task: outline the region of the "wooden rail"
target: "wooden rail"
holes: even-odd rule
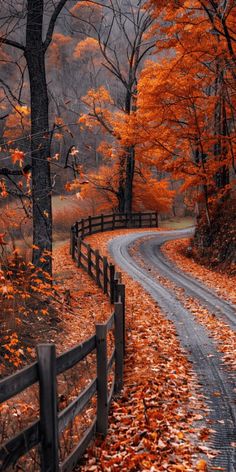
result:
[[[39,383],[40,413],[39,419],[0,446],[0,471],[4,471],[15,464],[19,458],[23,456],[35,446],[40,444],[40,468],[42,472],[70,472],[82,456],[85,450],[96,433],[106,436],[108,425],[108,414],[113,394],[119,393],[123,385],[123,377],[125,342],[125,287],[122,283],[120,273],[116,273],[115,266],[109,263],[106,257],[102,257],[98,250],[94,250],[90,245],[84,242],[85,236],[101,231],[132,227],[158,227],[158,218],[157,213],[133,213],[129,215],[115,214],[92,217],[78,221],[71,229],[71,241],[70,250],[73,259],[77,261],[78,266],[83,267],[109,297],[110,301],[114,306],[114,311],[106,323],[96,325],[96,333],[84,342],[56,357],[56,348],[54,344],[41,344],[37,346],[37,361],[6,378],[0,381],[0,403],[10,399],[35,383]],[[92,352],[96,352],[97,375],[83,391],[64,409],[58,413],[57,408],[57,376],[78,364]],[[77,445],[62,463],[59,458],[59,435],[67,426],[82,410],[95,394],[97,398],[97,407],[95,417]],[[109,358],[107,351],[107,335],[110,330],[114,330],[114,348]],[[114,367],[113,381],[109,390],[108,374]]]
[[[56,349],[54,344],[42,344],[37,346],[37,362],[0,381],[0,403],[8,400],[28,387],[38,382],[40,395],[40,416],[38,420],[12,438],[0,446],[0,471],[6,470],[15,463],[22,456],[34,447],[40,443],[41,465],[41,472],[71,471],[82,455],[95,433],[99,433],[105,436],[107,432],[108,422],[108,414],[110,403],[113,393],[117,393],[121,390],[123,383],[124,333],[123,319],[124,301],[118,293],[122,286],[120,277],[116,279],[117,293],[117,300],[114,305],[114,311],[106,323],[96,325],[96,334],[81,344],[56,357]],[[63,410],[57,413],[57,375],[71,368],[87,357],[92,351],[96,351],[97,367],[97,375],[83,391]],[[59,457],[59,435],[67,426],[82,410],[96,393],[97,397],[97,411],[92,423],[83,436],[79,443],[66,459],[60,464]],[[110,330],[114,330],[114,348],[109,359],[107,353],[107,335]],[[114,379],[110,391],[108,391],[108,373],[114,366]]]
[[[121,213],[103,214],[96,216],[86,218],[78,221],[72,226],[71,231],[71,254],[73,255],[74,246],[76,243],[76,239],[79,238],[84,239],[86,236],[100,232],[118,229],[131,228],[158,227],[158,212],[137,212],[132,214],[125,213]]]

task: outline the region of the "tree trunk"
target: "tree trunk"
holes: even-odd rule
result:
[[[133,193],[133,184],[135,164],[135,146],[131,146],[126,149],[126,168],[125,177],[124,200],[124,212],[129,214],[132,213]],[[125,110],[126,114],[130,115],[131,109],[135,110],[137,104],[132,104],[132,87],[130,86],[126,93]],[[130,77],[134,75],[132,69],[130,72]],[[131,82],[132,84],[132,79]]]
[[[43,27],[43,12],[44,4],[43,0],[28,0],[28,8],[25,55],[28,67],[31,96],[31,147],[32,169],[32,188],[33,210],[33,264],[41,268],[50,275],[52,271],[52,262],[51,258],[52,244],[52,223],[51,190],[50,165],[48,159],[50,156],[50,139],[48,117],[48,96],[45,67],[45,51],[43,47],[42,35]]]
[[[135,150],[134,146],[130,146],[132,147],[127,148],[126,167],[125,191],[124,194],[124,209],[125,213],[132,213],[133,190],[133,188],[134,168],[135,162]]]

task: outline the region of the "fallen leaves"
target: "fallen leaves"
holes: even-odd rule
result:
[[[152,276],[156,278],[160,284],[174,292],[175,296],[188,311],[191,312],[198,322],[205,326],[208,330],[209,335],[217,341],[218,350],[223,353],[223,361],[232,369],[236,369],[236,333],[221,319],[207,309],[196,299],[187,295],[184,288],[179,287],[173,282],[160,274],[155,266],[148,269]],[[201,268],[206,277],[205,271],[212,274],[211,283],[218,277],[220,277],[218,283],[222,283],[222,289],[225,297],[225,293],[224,289],[227,285],[227,276],[224,274],[218,274],[205,268],[200,266],[193,261],[193,268],[189,258],[183,256],[181,248],[178,253],[178,247],[182,248],[183,240],[178,240],[165,243],[163,251],[165,255],[169,257],[175,264],[177,262],[178,267],[185,272],[189,273],[194,277],[199,278],[195,266],[199,267],[200,274],[202,275]],[[141,255],[137,255],[139,246],[141,244],[140,240],[129,249],[133,256],[137,259],[139,264],[146,266],[146,262]],[[235,293],[234,277],[229,277],[229,285],[232,289],[230,293],[232,298]],[[188,245],[185,239],[185,245]],[[218,287],[217,282],[214,284]],[[205,280],[201,278],[205,284]]]
[[[168,257],[181,269],[194,277],[198,279],[208,286],[220,296],[226,300],[230,300],[234,303],[236,303],[236,276],[232,276],[209,269],[204,266],[199,264],[193,260],[194,259],[186,256],[189,245],[189,239],[182,239],[180,240],[170,241],[166,243],[162,246],[162,250],[164,254]]]
[[[195,421],[203,407],[203,402],[199,393],[196,380],[191,370],[190,364],[179,344],[173,324],[163,317],[154,300],[135,282],[123,273],[123,279],[126,285],[126,294],[127,346],[125,368],[124,388],[122,394],[112,404],[109,422],[109,430],[107,438],[103,441],[97,441],[95,445],[90,448],[79,470],[86,472],[93,470],[114,472],[119,470],[126,471],[166,471],[171,472],[179,470],[188,472],[196,470],[195,463],[197,459],[199,449],[197,445],[202,429],[200,422],[198,428]],[[107,255],[106,245],[108,240],[114,236],[114,232],[90,237],[89,242],[94,247],[98,247]],[[205,441],[203,433],[201,441]]]

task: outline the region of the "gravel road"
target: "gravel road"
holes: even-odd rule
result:
[[[199,324],[191,313],[176,298],[172,291],[164,287],[146,270],[133,259],[129,252],[129,248],[139,239],[145,237],[141,243],[140,250],[148,265],[156,266],[160,274],[168,278],[178,286],[185,288],[186,293],[194,297],[229,324],[231,328],[235,328],[235,307],[212,292],[200,282],[182,272],[169,262],[160,251],[160,247],[165,241],[182,237],[186,237],[190,234],[190,230],[182,230],[180,231],[132,233],[114,238],[109,245],[109,250],[118,265],[143,286],[146,291],[155,299],[162,311],[175,325],[181,343],[187,353],[201,385],[208,407],[208,423],[210,419],[210,426],[215,432],[210,445],[220,453],[211,461],[212,471],[217,469],[232,472],[236,472],[236,451],[235,447],[236,437],[236,400],[235,396],[236,386],[233,374],[224,365],[221,353],[217,351],[216,343],[209,336],[205,327]]]

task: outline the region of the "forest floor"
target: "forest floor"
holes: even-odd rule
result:
[[[217,270],[207,268],[206,266],[196,262],[189,252],[189,248],[191,245],[191,240],[187,238],[185,239],[175,240],[166,242],[162,248],[163,253],[175,263],[180,269],[201,281],[216,292],[223,298],[226,300],[230,300],[234,303],[236,303],[236,276]]]

